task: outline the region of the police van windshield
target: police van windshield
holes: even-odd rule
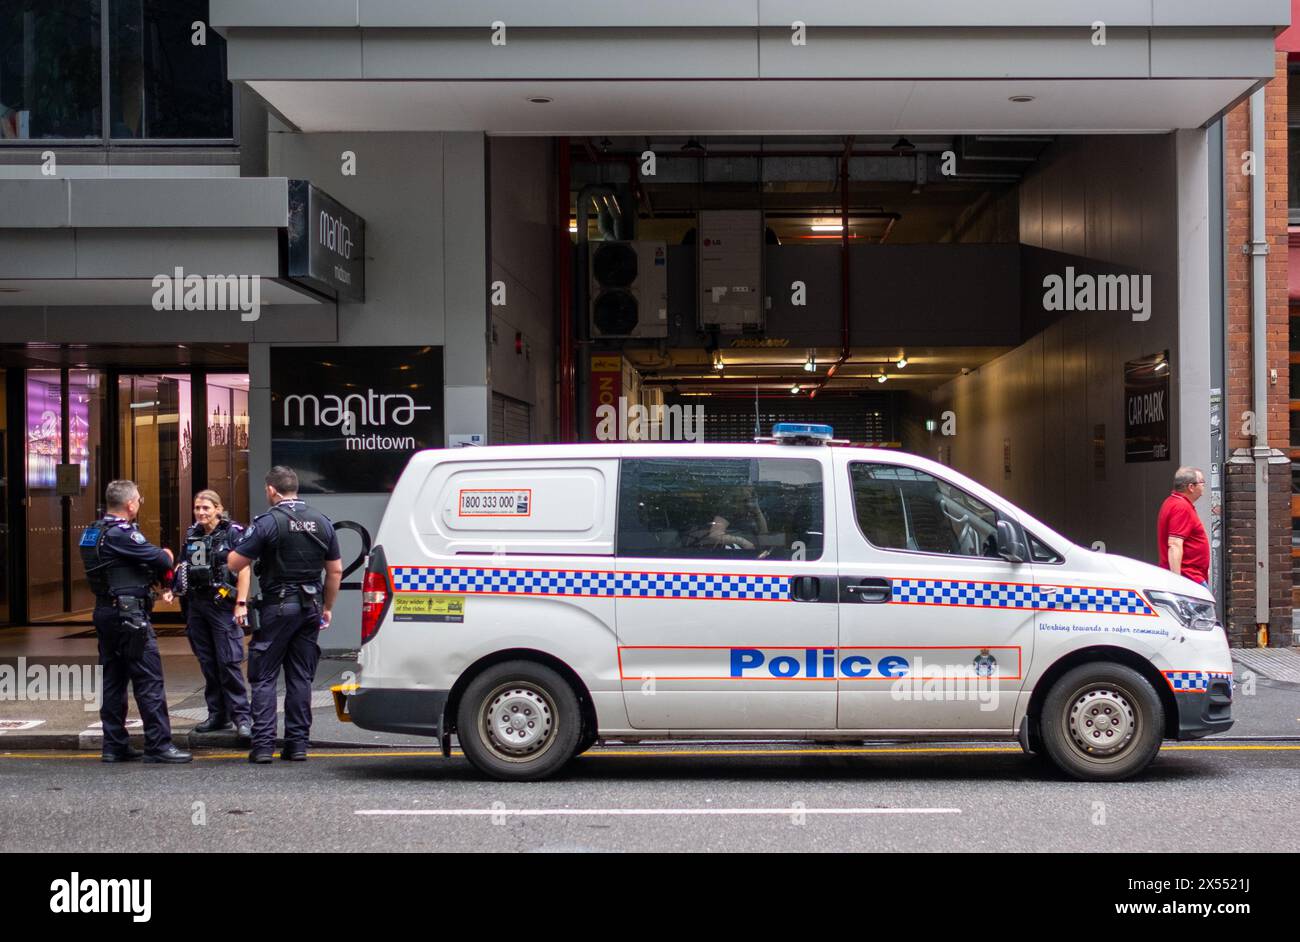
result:
[[[819,461],[806,459],[694,458],[624,459],[621,470],[618,530],[618,555],[679,558],[819,559],[822,553],[824,535],[822,470]]]

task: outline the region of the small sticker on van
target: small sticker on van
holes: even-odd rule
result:
[[[430,622],[463,623],[465,610],[465,596],[434,595],[407,593],[395,593],[393,601],[393,622]]]
[[[524,517],[532,515],[531,489],[460,489],[458,515],[462,517],[492,516],[499,517]]]

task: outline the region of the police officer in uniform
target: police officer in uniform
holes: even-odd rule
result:
[[[83,532],[79,548],[89,584],[96,597],[93,618],[98,637],[99,661],[103,668],[103,699],[100,711],[103,730],[102,760],[108,763],[141,759],[147,762],[175,764],[191,762],[191,754],[180,750],[173,744],[164,687],[161,657],[150,619],[153,597],[151,586],[172,567],[172,552],[152,545],[134,523],[142,503],[138,488],[131,480],[116,480],[108,484],[105,495],[107,514]],[[128,681],[132,686],[144,729],[144,753],[130,747],[126,727]]]
[[[248,761],[255,763],[271,762],[276,731],[276,683],[282,665],[285,673],[285,744],[280,758],[293,761],[306,760],[311,721],[311,691],[320,651],[317,634],[329,626],[332,608],[341,582],[342,566],[338,540],[330,520],[298,498],[298,475],[290,468],[276,465],[265,478],[269,512],[258,516],[226,559],[229,570],[237,575],[256,560],[261,597],[258,607],[260,618],[249,649],[249,679],[252,691],[253,742]]]
[[[220,497],[214,490],[201,490],[194,498],[195,523],[187,533],[184,559],[176,568],[174,592],[186,601],[186,631],[205,680],[204,694],[208,712],[206,720],[193,728],[196,733],[219,732],[234,727],[241,740],[251,739],[251,720],[248,694],[240,664],[244,660],[243,625],[246,621],[251,574],[247,568],[236,577],[226,567],[229,550],[242,536],[245,528],[225,517]],[[171,602],[171,589],[163,596]]]

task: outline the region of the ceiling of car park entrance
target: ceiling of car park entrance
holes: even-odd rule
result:
[[[255,80],[248,83],[285,119],[302,131],[484,131],[495,134],[587,135],[594,134],[835,134],[871,131],[909,133],[1011,133],[1156,132],[1203,125],[1253,87],[1252,79],[1140,79],[889,80],[495,81],[297,81]]]

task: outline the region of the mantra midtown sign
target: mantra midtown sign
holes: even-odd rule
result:
[[[287,277],[330,296],[355,301],[363,301],[365,285],[365,224],[363,219],[308,181],[289,180],[289,223],[286,236]]]
[[[442,347],[366,346],[276,347],[271,348],[271,403],[272,463],[289,465],[298,472],[302,494],[382,493],[391,491],[408,459],[420,449],[443,447],[443,351]]]

